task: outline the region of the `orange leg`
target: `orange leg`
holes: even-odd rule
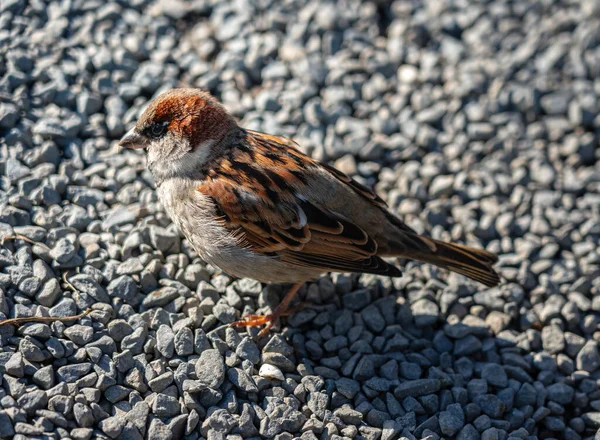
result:
[[[267,334],[274,323],[278,318],[287,314],[289,305],[304,283],[300,282],[293,285],[281,302],[275,309],[272,314],[266,315],[247,315],[242,318],[242,320],[232,323],[231,326],[236,327],[258,326],[265,325],[265,327],[258,333],[258,338],[261,338]]]

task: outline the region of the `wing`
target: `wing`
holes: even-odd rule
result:
[[[416,231],[409,227],[398,217],[388,211],[386,202],[382,199],[371,189],[361,184],[337,169],[325,163],[318,162],[298,151],[298,146],[294,141],[284,137],[270,135],[263,133],[247,130],[251,136],[249,140],[256,145],[262,145],[269,149],[286,148],[292,150],[286,153],[296,157],[296,153],[303,156],[303,161],[308,161],[316,167],[317,166],[326,171],[342,183],[348,186],[358,194],[370,202],[384,213],[388,220],[402,231],[411,235],[417,235]],[[301,172],[297,173],[302,176]],[[301,165],[302,162],[297,162]]]
[[[293,142],[288,139],[247,131],[244,138],[232,150],[207,164],[206,178],[198,188],[200,192],[214,201],[217,210],[225,225],[237,238],[240,244],[260,253],[297,265],[316,268],[323,271],[362,272],[394,276],[401,276],[400,271],[377,256],[377,244],[366,232],[348,219],[311,202],[308,197],[307,184],[310,174],[307,169],[319,167],[318,163],[295,148]],[[355,181],[356,190],[375,203],[384,203],[375,194]],[[336,170],[340,180],[347,177]]]

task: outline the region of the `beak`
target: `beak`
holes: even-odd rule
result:
[[[119,148],[138,149],[146,147],[148,143],[148,139],[144,136],[138,133],[134,127],[127,132],[121,139],[118,144]]]

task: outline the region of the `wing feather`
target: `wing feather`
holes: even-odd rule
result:
[[[400,271],[377,256],[377,244],[365,231],[350,220],[321,206],[317,206],[308,200],[306,169],[318,165],[314,160],[297,150],[294,143],[287,139],[251,131],[247,131],[241,148],[232,149],[228,154],[221,155],[206,166],[206,177],[197,189],[214,202],[225,224],[238,239],[240,244],[259,253],[270,255],[283,261],[324,271],[363,272],[400,276]],[[327,167],[328,171],[366,197],[378,204],[384,203],[374,193],[333,168]]]

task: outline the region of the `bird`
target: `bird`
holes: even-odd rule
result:
[[[458,273],[490,287],[498,285],[501,279],[492,266],[499,260],[496,255],[485,250],[442,241],[418,234],[393,213],[375,192],[330,165],[318,161],[303,153],[295,142],[287,138],[243,128],[219,101],[206,91],[192,88],[175,88],[161,94],[151,101],[132,128],[119,140],[119,148],[145,149],[148,168],[154,178],[157,194],[168,215],[204,261],[234,277],[251,278],[264,283],[292,284],[291,288],[271,314],[246,316],[232,324],[237,327],[264,326],[257,337],[266,335],[276,320],[287,313],[291,301],[305,282],[317,279],[326,272],[366,273],[399,278],[403,272],[384,257],[396,257],[427,263]]]

